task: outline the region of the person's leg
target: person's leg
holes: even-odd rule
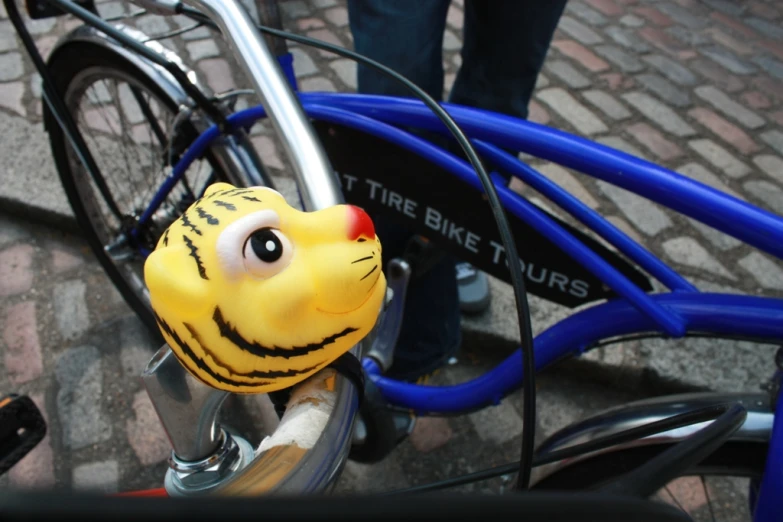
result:
[[[408,78],[437,100],[442,100],[443,79],[442,43],[449,0],[348,0],[349,21],[356,51],[393,69]],[[411,282],[407,292],[404,317],[393,365],[387,375],[394,378],[413,381],[443,365],[458,349],[460,342],[460,319],[456,277],[455,258],[446,255],[423,276]],[[401,257],[414,233],[378,215],[371,215],[383,246],[384,263],[394,257]],[[411,96],[410,92],[393,79],[360,65],[358,69],[357,89],[359,93]]]
[[[449,100],[458,104],[480,108],[523,118],[527,118],[529,102],[555,30],[566,4],[566,0],[465,0],[464,41],[462,51],[462,65],[455,81]]]
[[[442,43],[449,0],[348,0],[349,22],[353,37],[355,51],[387,66],[411,80],[437,100],[442,100],[443,82]],[[385,75],[360,64],[357,70],[358,92],[366,94],[380,94],[406,96],[412,95],[404,86]]]

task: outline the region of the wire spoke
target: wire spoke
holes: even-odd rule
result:
[[[711,501],[709,492],[706,481],[704,475],[700,475],[700,479],[705,492],[705,496],[707,501],[708,508],[710,512],[712,521],[715,522],[715,515]]]

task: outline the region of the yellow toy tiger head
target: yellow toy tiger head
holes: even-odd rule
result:
[[[216,183],[164,232],[143,268],[158,326],[176,356],[190,373],[209,386],[234,393],[267,393],[297,384],[335,360],[368,334],[376,322],[385,297],[386,285],[381,263],[381,245],[368,214],[355,206],[341,205],[314,212],[302,212],[290,207],[279,193],[266,187],[237,188],[225,183]]]

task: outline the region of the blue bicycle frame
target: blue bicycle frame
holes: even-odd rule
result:
[[[777,257],[783,259],[783,218],[681,175],[614,149],[541,125],[490,112],[443,103],[444,107],[469,137],[478,153],[499,172],[519,178],[606,240],[669,289],[669,293],[647,294],[526,199],[510,190],[504,176],[492,176],[503,207],[550,240],[616,292],[618,297],[577,312],[536,336],[534,346],[537,371],[566,357],[582,354],[602,340],[638,333],[659,334],[677,338],[690,333],[754,338],[764,341],[783,343],[783,299],[701,292],[683,277],[583,203],[532,168],[503,150],[515,150],[548,160],[626,189],[688,216]],[[405,98],[327,93],[300,93],[300,100],[309,118],[346,126],[377,137],[414,152],[480,191],[482,184],[469,163],[399,127],[428,130],[450,136],[443,124],[422,102]],[[504,396],[521,385],[523,373],[519,349],[491,371],[471,381],[452,386],[438,387],[407,383],[384,377],[376,363],[368,358],[363,361],[365,369],[390,404],[423,413],[459,413],[498,403]],[[772,520],[776,512],[775,500],[783,497],[783,417],[776,415],[767,468],[758,500],[757,520]],[[194,160],[200,157],[221,133],[215,125],[202,134],[185,153],[140,219],[139,226],[143,226]],[[229,128],[245,128],[266,116],[262,107],[254,107],[229,116]],[[779,400],[776,414],[783,413]]]

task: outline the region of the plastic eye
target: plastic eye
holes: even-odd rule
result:
[[[290,241],[278,230],[266,227],[255,231],[247,238],[243,250],[244,265],[248,272],[258,277],[267,278],[279,273],[289,264],[293,251]]]

